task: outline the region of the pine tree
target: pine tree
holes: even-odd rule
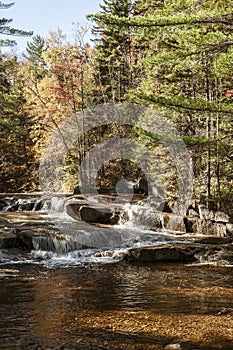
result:
[[[0,33],[1,35],[16,36],[31,36],[33,32],[29,31],[30,32],[27,31],[11,28],[10,23],[14,20],[10,19],[2,18],[0,20]],[[0,39],[0,46],[12,46],[16,44],[16,41],[14,40],[4,39]],[[14,4],[15,3],[5,4],[1,2],[0,3],[0,10],[4,10],[9,8],[13,6]]]
[[[96,84],[100,86],[101,90],[100,93],[104,94],[104,99],[107,100],[111,99],[115,101],[120,101],[123,99],[126,92],[133,84],[132,71],[132,67],[134,64],[134,50],[133,46],[132,33],[127,27],[117,26],[105,23],[105,19],[110,15],[116,15],[122,18],[128,19],[132,14],[134,6],[131,0],[104,0],[104,4],[100,6],[101,10],[99,14],[89,16],[94,22],[93,34],[97,37],[95,40],[96,44],[95,48],[96,52],[95,63],[96,61],[96,75],[95,73]]]
[[[24,54],[24,57],[30,61],[36,63],[34,64],[43,65],[45,64],[43,59],[42,54],[46,49],[45,41],[44,38],[39,35],[34,35],[36,36],[33,36],[30,42],[27,42],[26,49],[26,54]]]
[[[31,150],[32,146],[32,142],[30,136],[30,131],[31,123],[27,115],[24,110],[24,105],[25,101],[22,91],[21,80],[18,76],[19,64],[15,58],[9,59],[2,56],[0,58],[0,102],[1,106],[0,119],[0,144],[1,148],[0,163],[0,192],[14,192],[32,189],[34,161]]]
[[[214,4],[209,2],[187,1],[181,3],[173,1],[161,11],[157,11],[153,21],[158,23],[166,17],[175,25],[160,27],[156,30],[157,46],[153,51],[153,58],[148,58],[147,64],[149,64],[148,77],[153,93],[152,101],[169,107],[176,119],[180,130],[193,150],[194,169],[198,186],[197,192],[207,196],[207,204],[213,196],[218,200],[227,187],[230,191],[228,184],[229,176],[225,169],[227,155],[224,151],[223,141],[229,145],[231,137],[229,132],[232,127],[229,122],[229,114],[231,107],[229,103],[226,105],[225,91],[222,85],[229,83],[230,76],[224,78],[216,72],[216,67],[222,54],[231,56],[232,34],[228,24],[233,15],[230,1],[218,1]]]
[[[134,14],[137,15],[143,16],[147,15],[151,15],[157,10],[163,7],[164,5],[164,0],[136,0],[135,3],[135,7]]]
[[[143,16],[139,16],[126,19],[115,16],[110,16],[104,21],[113,25],[137,29],[138,34],[149,46],[147,57],[143,63],[146,75],[141,88],[133,95],[135,100],[141,103],[148,103],[161,106],[167,110],[169,115],[176,123],[177,127],[184,136],[188,144],[193,151],[196,193],[206,195],[208,201],[213,197],[217,200],[232,191],[229,168],[232,174],[232,157],[228,157],[233,148],[232,139],[232,102],[231,98],[232,68],[229,64],[232,60],[233,45],[232,34],[232,25],[233,21],[232,2],[228,0],[209,1],[187,0],[183,1],[173,0],[168,2],[164,2],[163,6]]]

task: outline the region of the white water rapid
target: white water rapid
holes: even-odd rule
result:
[[[85,262],[112,262],[121,260],[130,248],[135,248],[179,242],[183,242],[189,240],[188,234],[180,237],[173,234],[167,231],[163,228],[163,221],[161,213],[149,207],[136,204],[123,203],[119,212],[119,204],[115,203],[106,203],[103,198],[89,197],[84,199],[80,198],[72,198],[60,196],[56,196],[44,202],[42,212],[46,212],[51,222],[60,232],[61,236],[52,238],[48,237],[35,237],[33,240],[34,249],[31,254],[32,258],[38,260],[46,261],[50,264],[79,264]],[[119,215],[119,220],[118,224],[112,225],[96,224],[94,225],[79,219],[75,212],[70,211],[70,204],[80,206],[87,204],[92,208],[94,207],[105,212],[107,204],[114,213],[115,210]],[[154,229],[158,226],[158,230]]]

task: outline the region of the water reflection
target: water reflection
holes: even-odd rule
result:
[[[152,314],[164,317],[215,315],[221,312],[233,313],[233,303],[231,291],[233,283],[233,271],[222,268],[195,267],[160,265],[142,266],[122,263],[116,265],[88,266],[46,270],[41,273],[37,271],[35,266],[27,267],[22,266],[18,277],[2,279],[0,289],[0,309],[1,313],[0,332],[0,349],[14,349],[20,340],[28,337],[30,338],[64,342],[68,340],[77,342],[78,337],[88,332],[88,342],[92,332],[104,318],[108,318],[118,312],[122,315],[144,314],[144,319]],[[106,328],[111,326],[106,320]],[[130,321],[124,320],[125,324]]]

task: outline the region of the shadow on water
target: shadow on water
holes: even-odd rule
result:
[[[164,345],[172,342],[176,339],[185,339],[189,341],[189,349],[232,349],[233,303],[232,296],[233,270],[225,268],[201,267],[177,265],[142,265],[119,263],[120,264],[91,265],[53,269],[28,265],[18,265],[1,268],[0,293],[0,349],[127,349],[163,349]]]

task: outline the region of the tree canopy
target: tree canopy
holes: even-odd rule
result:
[[[27,167],[32,175],[31,188],[38,189],[38,164],[49,135],[55,130],[59,130],[60,124],[70,116],[96,104],[111,102],[116,103],[125,101],[151,107],[155,111],[161,111],[173,124],[185,142],[192,157],[194,174],[194,197],[216,208],[230,207],[233,196],[232,170],[233,166],[233,116],[232,106],[233,88],[232,81],[233,41],[232,28],[233,18],[232,1],[173,0],[169,1],[157,0],[104,0],[98,13],[90,15],[94,40],[93,48],[83,39],[86,32],[84,27],[77,29],[75,41],[70,43],[60,29],[49,34],[47,38],[37,35],[28,42],[23,59],[19,63],[17,58],[1,57],[0,82],[0,99],[3,106],[0,119],[2,144],[6,157],[10,157],[11,148],[23,164],[23,154],[27,154]],[[172,196],[176,195],[176,177],[164,150],[153,137],[140,128],[133,130],[114,125],[100,127],[82,137],[70,152],[65,165],[67,181],[72,185],[75,174],[82,159],[96,143],[115,137],[136,137],[139,142],[145,142],[154,154],[154,162],[162,167]],[[0,34],[5,35],[30,35],[30,32],[18,31],[10,27],[11,21],[3,18],[0,22]],[[113,169],[122,168],[129,175],[128,163],[115,163],[110,163],[100,171],[114,178]],[[17,182],[10,180],[10,175],[3,190],[29,188],[21,180]],[[13,160],[7,169],[7,174],[16,174],[19,170]],[[7,10],[13,3],[6,5],[0,2],[0,10]],[[7,40],[2,39],[2,44],[13,44]],[[147,116],[149,125],[153,125],[153,121]],[[133,168],[131,175],[137,173]],[[6,176],[2,168],[0,172]],[[18,142],[13,135],[17,135]]]

